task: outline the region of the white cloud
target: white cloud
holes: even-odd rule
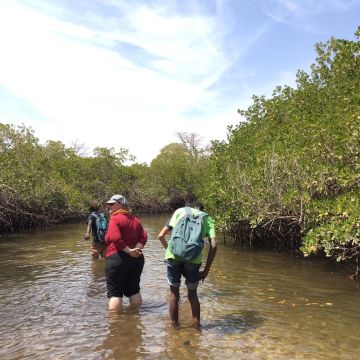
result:
[[[2,50],[0,61],[0,85],[16,96],[25,100],[35,111],[49,119],[46,123],[32,119],[31,125],[39,137],[45,139],[56,138],[68,143],[75,139],[93,146],[126,146],[142,161],[150,161],[159,149],[171,140],[169,136],[177,131],[176,126],[181,123],[180,113],[200,103],[206,103],[211,95],[205,89],[218,78],[230,63],[220,51],[214,22],[211,18],[198,16],[169,16],[160,8],[134,7],[126,13],[122,23],[127,25],[114,27],[115,31],[107,31],[108,24],[101,30],[95,27],[91,28],[66,22],[26,7],[21,7],[17,2],[1,2],[0,7],[0,42]],[[140,64],[132,62],[125,56],[109,47],[119,41],[125,42],[141,47],[156,59],[152,65],[157,71],[141,66],[141,62],[147,63],[147,59],[139,59]],[[92,17],[91,21],[104,21]],[[102,130],[102,135],[97,129],[99,124]],[[107,132],[116,135],[108,137]],[[154,137],[158,138],[154,146]]]
[[[178,11],[183,2],[135,2],[115,0],[101,0],[87,3],[81,2],[70,8],[61,5],[61,1],[54,3],[35,0],[1,0],[0,5],[0,91],[8,100],[0,108],[0,121],[15,123],[23,122],[33,128],[42,141],[50,139],[60,140],[69,146],[75,139],[91,148],[97,146],[126,147],[141,161],[150,162],[166,144],[177,140],[175,133],[179,131],[197,132],[207,141],[211,139],[225,139],[228,125],[241,121],[236,112],[237,108],[247,108],[251,103],[251,94],[264,94],[269,96],[277,84],[293,84],[298,64],[263,62],[266,72],[273,74],[266,85],[259,77],[260,70],[252,66],[253,59],[246,59],[249,52],[260,43],[262,38],[275,28],[274,23],[263,17],[264,11],[278,21],[286,23],[294,21],[295,26],[311,26],[306,21],[307,15],[337,8],[344,11],[358,1],[313,2],[293,0],[261,1],[263,13],[256,1],[252,6],[224,0],[217,0],[213,7],[202,11],[208,2],[188,2],[186,11]],[[14,102],[20,99],[19,108],[15,109]],[[293,24],[288,26],[290,38]],[[255,19],[247,18],[250,13]],[[254,83],[263,85],[254,87]]]

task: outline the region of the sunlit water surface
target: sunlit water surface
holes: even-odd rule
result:
[[[163,216],[141,218],[149,235],[149,241],[144,251],[146,259],[141,285],[144,304],[139,311],[131,310],[126,306],[120,314],[108,314],[103,260],[93,261],[88,252],[89,241],[82,240],[86,224],[69,224],[0,238],[0,359],[231,359],[360,359],[360,341],[359,283],[349,279],[342,268],[324,261],[299,259],[265,250],[249,250],[237,248],[220,240],[217,256],[209,276],[199,287],[203,326],[201,331],[192,328],[190,310],[184,286],[182,286],[180,312],[181,327],[177,331],[170,326],[167,303],[168,288],[163,260],[164,251],[156,236],[167,219]]]

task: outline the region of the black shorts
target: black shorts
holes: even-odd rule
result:
[[[122,251],[120,251],[106,258],[106,270],[107,292],[107,297],[121,297],[125,296],[129,297],[140,292],[140,279],[144,264],[144,257],[143,255],[137,258],[134,258]]]

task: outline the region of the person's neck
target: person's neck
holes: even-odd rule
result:
[[[126,209],[121,208],[119,209],[118,209],[111,213],[111,216],[119,214],[128,214],[130,211]]]

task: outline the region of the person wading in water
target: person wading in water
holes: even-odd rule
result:
[[[167,269],[167,278],[170,289],[170,294],[169,309],[172,322],[175,327],[179,326],[179,289],[181,281],[181,276],[184,276],[186,285],[188,290],[188,298],[191,306],[193,322],[196,327],[200,327],[200,304],[197,293],[197,288],[200,280],[204,281],[209,274],[210,268],[216,254],[216,237],[214,221],[210,216],[202,211],[203,207],[201,203],[196,202],[187,207],[183,207],[176,210],[173,214],[170,220],[159,233],[158,237],[165,249],[165,261]],[[209,238],[210,247],[204,271],[200,271],[202,260],[202,250],[204,243],[203,238]],[[172,235],[169,242],[166,241],[165,236],[172,230]],[[182,231],[179,227],[192,230],[186,231]],[[198,250],[193,251],[194,247]],[[185,243],[189,244],[188,248]]]
[[[105,243],[105,235],[107,230],[108,222],[106,215],[102,212],[99,211],[99,205],[97,202],[93,202],[89,208],[90,213],[88,217],[87,226],[86,231],[84,237],[87,241],[90,237],[90,232],[92,235],[92,243],[90,249],[91,255],[93,259],[97,259],[104,256],[105,248],[106,248]]]
[[[140,292],[140,280],[144,264],[144,256],[142,250],[147,241],[147,234],[138,218],[131,214],[128,202],[123,195],[116,194],[111,197],[107,204],[110,210],[110,218],[109,225],[105,240],[107,247],[105,258],[106,262],[107,295],[109,299],[109,310],[119,310],[122,306],[122,299],[124,295],[129,298],[130,306],[136,307],[141,305],[142,299]]]

